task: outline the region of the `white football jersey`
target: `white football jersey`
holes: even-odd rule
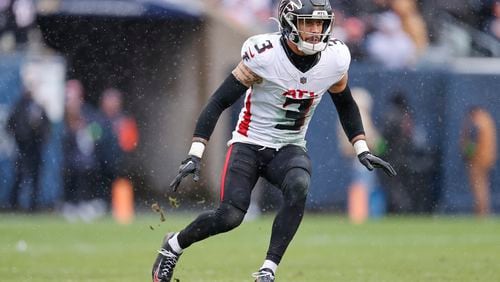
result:
[[[316,65],[304,73],[297,69],[286,55],[284,48],[280,42],[281,34],[262,34],[249,38],[243,45],[241,53],[243,63],[255,73],[262,78],[262,82],[255,84],[247,90],[243,107],[239,115],[239,120],[228,144],[239,142],[248,143],[277,149],[290,144],[306,147],[305,135],[312,116],[323,95],[331,86],[339,81],[348,70],[350,62],[350,53],[347,46],[340,40],[332,39],[325,50],[321,52],[321,56]]]

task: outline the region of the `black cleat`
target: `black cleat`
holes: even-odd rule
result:
[[[274,273],[271,269],[267,268],[262,268],[264,269],[260,269],[259,271],[252,274],[253,277],[256,278],[255,282],[274,282],[275,278]]]
[[[152,278],[153,282],[170,282],[172,278],[174,269],[179,258],[181,254],[178,254],[174,251],[172,249],[168,243],[169,239],[174,236],[174,233],[168,233],[165,238],[161,249],[158,251],[159,253],[153,265],[152,272]]]

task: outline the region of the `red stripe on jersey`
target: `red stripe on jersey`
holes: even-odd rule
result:
[[[224,198],[224,196],[225,180],[227,171],[230,157],[232,151],[233,145],[231,145],[228,150],[226,155],[225,162],[222,173],[221,179],[220,198],[221,202]]]
[[[247,137],[248,137],[248,131],[251,120],[251,110],[250,112],[251,106],[251,98],[252,92],[250,92],[245,102],[245,109],[243,117],[243,120],[239,123],[238,128],[238,133],[239,133]]]

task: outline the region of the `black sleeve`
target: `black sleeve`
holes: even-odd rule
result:
[[[339,117],[342,126],[349,140],[349,141],[358,135],[365,133],[364,130],[360,113],[357,105],[351,94],[349,86],[347,86],[342,92],[338,93],[329,93],[336,107]]]
[[[202,138],[208,141],[222,112],[234,103],[245,93],[248,88],[235,78],[233,74],[230,74],[214,93],[210,98],[198,118],[193,136]]]

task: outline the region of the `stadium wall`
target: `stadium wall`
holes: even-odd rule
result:
[[[460,157],[458,139],[461,123],[469,106],[478,104],[493,113],[498,129],[500,117],[500,101],[496,87],[499,77],[495,74],[464,74],[441,71],[380,71],[375,68],[354,64],[350,73],[351,86],[366,87],[374,97],[374,123],[380,127],[382,113],[387,110],[388,100],[395,91],[405,92],[411,105],[414,109],[416,125],[424,130],[429,152],[435,153],[433,182],[430,190],[435,198],[434,211],[444,213],[472,213],[472,200],[463,163]],[[181,72],[182,77],[196,77],[196,79],[184,81],[168,89],[169,93],[196,93],[197,97],[179,95],[176,99],[185,99],[175,103],[159,102],[155,109],[148,117],[144,122],[148,123],[161,117],[160,124],[165,123],[164,127],[152,127],[151,131],[160,130],[164,136],[154,135],[144,137],[144,149],[138,157],[141,164],[152,163],[146,168],[158,170],[158,174],[152,176],[159,185],[167,183],[174,174],[179,160],[184,157],[197,114],[204,102],[238,60],[238,52],[226,57],[223,48],[229,42],[206,39],[207,48],[201,57],[210,58],[200,62],[193,58]],[[336,138],[337,115],[330,100],[326,96],[317,109],[308,134],[309,152],[314,162],[313,179],[308,208],[318,210],[345,209],[346,189],[349,178],[348,164],[338,152]],[[3,130],[6,115],[19,95],[21,82],[19,75],[22,58],[2,56],[0,60],[0,121]],[[215,199],[218,194],[219,171],[222,166],[226,143],[233,125],[225,116],[224,121],[219,125],[209,146],[204,177],[211,179],[202,185],[209,186]],[[43,175],[44,183],[42,199],[48,205],[54,204],[61,194],[60,178],[57,174],[61,153],[57,130],[47,154]],[[0,206],[5,207],[12,182],[12,142],[4,131],[0,131],[2,135],[0,146]],[[500,209],[500,165],[498,161],[491,175],[493,210],[498,213]],[[154,91],[144,100],[158,102]],[[171,72],[163,72],[160,77],[167,80]],[[233,44],[238,46],[243,40],[235,37]],[[197,52],[199,45],[195,48],[186,52]],[[142,78],[144,86],[148,84],[148,79]],[[196,76],[200,69],[204,70],[202,75]],[[163,107],[178,109],[164,111]],[[225,33],[224,28],[214,32]],[[150,141],[154,138],[159,140],[155,143]],[[180,142],[177,133],[183,136]],[[230,49],[238,50],[237,46]]]

